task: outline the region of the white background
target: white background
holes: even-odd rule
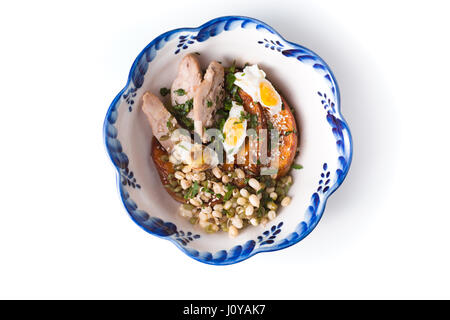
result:
[[[145,1],[11,1],[0,6],[1,167],[0,203],[0,298],[169,298],[192,299],[234,298],[259,299],[340,298],[450,298],[450,275],[449,144],[450,112],[449,93],[450,49],[448,33],[450,29],[448,1],[245,1],[241,0],[213,1]],[[340,85],[343,111],[354,137],[354,158],[346,181],[330,199],[322,220],[312,234],[296,246],[280,251],[258,255],[234,266],[216,267],[199,263],[187,257],[170,243],[150,236],[131,221],[124,210],[116,190],[115,173],[103,147],[102,122],[109,104],[125,83],[134,58],[154,37],[169,29],[199,25],[214,17],[231,14],[245,15],[264,20],[288,39],[314,50],[330,65]]]

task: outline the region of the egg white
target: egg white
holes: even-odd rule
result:
[[[269,111],[269,113],[273,115],[279,113],[282,108],[282,104],[281,97],[270,82],[265,78],[266,76],[265,72],[259,68],[257,64],[247,66],[240,72],[235,73],[236,80],[235,80],[234,84],[251,96],[254,102],[258,102]],[[273,92],[275,96],[277,101],[276,105],[270,106],[264,104],[261,97],[260,90],[260,84],[264,82]]]
[[[176,162],[174,163],[179,163],[190,164],[192,160],[191,157],[192,145],[193,144],[187,141],[180,141],[179,143],[175,145],[171,154],[171,155]]]
[[[224,134],[223,143],[223,147],[227,157],[227,160],[233,161],[234,155],[238,153],[245,140],[246,136],[247,124],[247,120],[242,118],[243,129],[237,140],[236,145],[231,145],[227,143],[226,139],[227,135],[233,134],[233,132],[226,132],[226,128],[230,127],[230,125],[232,129],[235,125],[233,123],[237,121],[241,122],[240,117],[241,119],[241,113],[245,113],[243,106],[237,104],[233,101],[232,107],[230,110],[229,115],[224,125],[224,129],[223,134]]]

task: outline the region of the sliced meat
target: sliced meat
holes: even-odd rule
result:
[[[167,110],[157,96],[147,91],[143,96],[143,102],[142,109],[145,114],[146,115],[152,130],[153,134],[158,140],[164,148],[164,149],[170,153],[172,152],[174,146],[174,142],[170,138],[171,133],[171,129],[178,126],[177,121]]]
[[[198,60],[195,54],[186,54],[181,61],[178,68],[178,73],[175,79],[172,84],[171,91],[171,99],[172,105],[183,104],[190,99],[194,98],[196,88],[201,84],[202,78],[202,71]],[[192,114],[189,114],[188,117],[192,118]],[[184,92],[186,94],[180,94]]]
[[[154,136],[165,151],[167,155],[174,155],[180,147],[185,150],[190,150],[190,148],[186,149],[186,147],[181,145],[176,147],[180,142],[184,141],[188,142],[189,147],[192,143],[191,135],[186,135],[180,130],[175,130],[180,128],[176,120],[167,110],[157,96],[147,91],[143,96],[143,102],[142,109],[145,114],[146,115]],[[200,158],[191,160],[192,163],[184,161],[187,159],[178,159],[186,163],[190,163],[194,171],[203,171],[217,165],[217,157],[212,149],[208,149],[200,144],[194,144],[192,147],[190,156],[193,157],[200,156]],[[194,150],[202,150],[203,147],[203,152],[197,153]],[[154,146],[159,144],[154,142]]]
[[[224,92],[223,86],[224,84],[224,69],[221,64],[215,61],[212,61],[207,68],[204,78],[200,85],[195,92],[193,109],[194,117],[194,125],[195,131],[204,141],[203,132],[204,128],[212,127],[214,121],[213,117],[217,109],[221,106],[221,102]]]

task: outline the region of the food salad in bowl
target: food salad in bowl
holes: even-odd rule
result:
[[[119,190],[126,209],[133,220],[147,232],[171,241],[190,257],[205,263],[223,265],[241,261],[259,252],[278,250],[298,242],[312,231],[322,216],[327,198],[344,180],[351,162],[352,144],[350,132],[340,112],[339,90],[331,72],[323,60],[310,50],[285,40],[269,26],[253,18],[232,16],[214,19],[197,28],[175,29],[159,36],[144,49],[133,64],[127,84],[110,105],[105,121],[104,131],[107,150],[117,170]]]

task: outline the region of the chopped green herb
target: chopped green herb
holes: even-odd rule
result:
[[[263,182],[266,186],[267,187],[274,187],[276,182],[275,181],[275,180],[266,175],[262,175],[264,176],[261,176],[261,182]]]
[[[271,121],[267,121],[267,126],[269,130],[275,129],[274,128],[274,127]]]
[[[226,100],[225,98],[224,105],[224,110],[226,111],[230,111],[232,107],[232,100],[228,98]]]
[[[194,121],[192,119],[185,117],[184,116],[181,120],[182,124],[189,130],[193,130],[194,128]]]
[[[186,94],[185,90],[181,88],[179,89],[178,89],[174,91],[178,96],[182,96]]]
[[[160,141],[165,141],[169,139],[170,138],[169,135],[164,135],[159,138]]]
[[[270,198],[268,193],[267,192],[263,192],[262,195],[262,197],[260,201],[260,206],[261,208],[266,206],[268,202],[269,202],[273,199]],[[262,215],[266,214],[265,213],[265,210],[262,210]],[[258,215],[259,217],[259,213],[258,211]]]
[[[180,104],[173,106],[174,112],[175,110],[176,115],[183,116],[190,112],[190,111],[193,107],[193,99],[191,99],[182,104]]]
[[[289,184],[285,186],[284,189],[285,194],[287,194],[290,188],[290,185]]]
[[[289,130],[291,131],[286,131],[284,134],[284,136],[287,136],[292,133],[296,134],[296,130]]]
[[[236,70],[236,62],[234,59],[232,66],[231,66],[228,68],[226,68],[226,72],[230,73],[234,73]]]
[[[240,96],[239,93],[240,88],[234,85],[232,85],[231,93],[230,91],[232,97],[236,102],[237,103],[241,105],[243,104],[243,101]]]
[[[234,74],[232,73],[227,73],[225,77],[225,89],[230,92],[232,91],[234,82],[235,82],[236,78]]]
[[[248,114],[243,111],[241,111],[240,116],[240,118],[238,119],[242,120],[240,121],[247,120],[250,118],[250,114]]]
[[[224,118],[220,119],[218,122],[218,126],[220,131],[223,131],[223,128],[226,121]]]
[[[193,185],[188,189],[184,197],[186,199],[190,199],[194,197],[198,194],[200,187],[197,181],[195,181]]]
[[[265,215],[266,211],[264,207],[262,206],[260,206],[257,210],[257,217],[261,218],[262,217]]]
[[[168,131],[172,131],[174,128],[174,126],[171,121],[172,119],[172,117],[170,117],[167,121],[166,126],[167,124],[167,128],[170,130]]]
[[[167,88],[164,87],[160,89],[160,94],[163,96],[165,96],[170,93],[170,90]]]
[[[203,187],[201,190],[206,193],[214,194],[214,192],[210,189],[207,187]]]
[[[193,106],[193,99],[190,99],[183,104],[179,104],[171,107],[169,110],[174,116],[176,116],[178,121],[185,126],[188,130],[193,130],[194,124],[192,119],[186,117],[187,114],[192,110]]]
[[[299,169],[303,169],[303,166],[298,164],[293,164],[291,167],[291,168],[299,170]]]
[[[216,115],[221,117],[224,118],[228,118],[229,113],[222,108],[222,109],[217,110]]]
[[[226,194],[225,192],[224,201],[230,200],[229,199],[231,198],[233,190],[235,187],[235,186],[231,184],[227,184],[225,187],[227,190]]]
[[[208,108],[212,107],[213,103],[213,102],[208,100],[207,102],[207,106]]]
[[[225,209],[223,209],[223,213],[225,213],[228,218],[230,218],[234,216],[234,213],[231,211],[229,211]]]
[[[225,201],[229,200],[232,196],[232,191],[228,191],[228,193],[227,191],[224,197],[224,201]]]
[[[258,124],[259,124],[258,120],[258,116],[255,114],[251,114],[250,116],[249,127],[251,128],[255,128],[253,129],[257,128]]]

